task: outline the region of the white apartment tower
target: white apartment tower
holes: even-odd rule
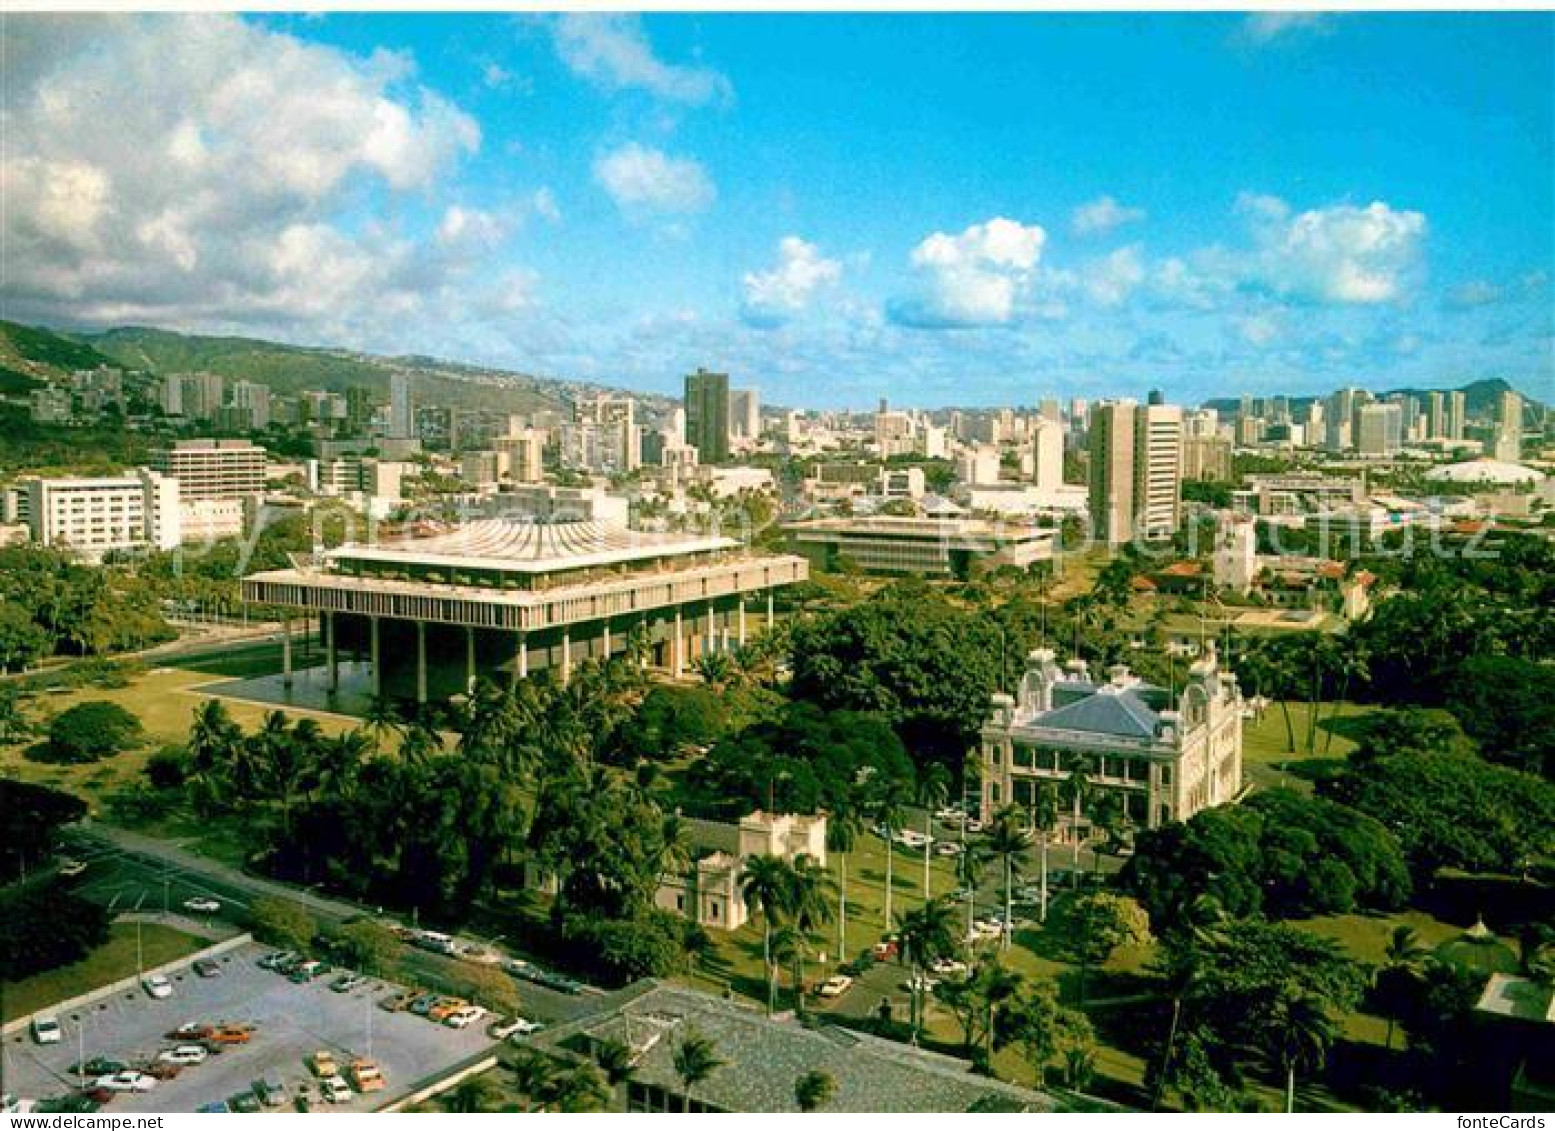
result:
[[[1092,409],[1090,434],[1090,509],[1096,537],[1111,547],[1121,545],[1139,537],[1149,540],[1172,537],[1179,524],[1184,419],[1182,408],[1158,403],[1143,405],[1125,401],[1099,404]]]
[[[397,372],[390,375],[390,406],[388,436],[394,439],[410,439],[415,435],[414,424],[414,413],[411,392],[411,377],[409,373]]]

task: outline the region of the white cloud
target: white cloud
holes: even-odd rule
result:
[[[531,198],[531,206],[536,214],[548,222],[557,223],[561,221],[562,215],[554,194],[550,188],[542,187],[534,192]]]
[[[920,286],[914,295],[891,303],[891,317],[900,324],[921,328],[954,328],[1008,324],[1016,315],[1017,305],[1041,257],[1046,240],[1045,229],[999,217],[982,224],[973,225],[958,235],[937,232],[924,239],[913,251],[910,259],[918,274]]]
[[[1145,281],[1146,271],[1140,247],[1130,246],[1115,251],[1087,265],[1081,276],[1082,285],[1089,296],[1101,306],[1116,306],[1125,301]]]
[[[700,211],[710,205],[716,196],[716,189],[703,167],[695,159],[675,157],[633,141],[601,155],[595,162],[593,171],[596,179],[620,208],[629,212],[683,213]]]
[[[1503,288],[1485,280],[1470,280],[1451,289],[1446,296],[1446,304],[1449,308],[1463,310],[1487,306],[1501,301],[1505,294]]]
[[[2,292],[15,315],[77,322],[133,319],[180,324],[367,325],[439,299],[470,265],[466,255],[451,253],[435,236],[420,244],[393,221],[401,197],[434,195],[445,174],[480,144],[480,128],[467,113],[413,82],[412,60],[383,51],[365,57],[293,38],[228,15],[116,17],[8,18],[7,37],[25,44],[23,63],[10,71],[0,123],[0,232],[7,260]],[[381,225],[352,223],[347,213],[364,191],[385,191]]]
[[[1286,11],[1263,11],[1248,14],[1242,26],[1241,33],[1243,38],[1257,45],[1264,45],[1279,39],[1301,34],[1326,34],[1331,25],[1331,13]]]
[[[1108,232],[1122,225],[1142,220],[1145,214],[1142,209],[1123,205],[1110,195],[1104,195],[1075,209],[1071,216],[1071,224],[1075,233],[1083,236]]]
[[[699,105],[732,97],[732,87],[727,78],[714,69],[666,63],[656,56],[638,17],[633,14],[598,13],[574,13],[562,15],[551,24],[558,54],[572,72],[609,90],[640,88],[662,99],[692,105]]]
[[[840,279],[844,269],[838,260],[825,258],[816,246],[796,236],[790,236],[779,241],[779,263],[771,271],[747,273],[743,278],[744,296],[741,315],[747,324],[762,328],[772,328],[786,323],[804,311],[815,291]]]
[[[1237,208],[1249,221],[1254,247],[1245,269],[1251,281],[1281,295],[1304,301],[1338,304],[1377,304],[1398,300],[1409,287],[1421,255],[1427,224],[1420,212],[1396,210],[1380,200],[1365,207],[1343,205],[1293,214],[1284,202],[1275,197],[1244,195]]]

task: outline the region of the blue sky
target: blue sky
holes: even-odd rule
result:
[[[1344,383],[1445,385],[1497,375],[1549,400],[1555,371],[1549,274],[1555,264],[1555,18],[1548,15],[1413,15],[427,16],[336,14],[306,17],[10,17],[0,158],[13,263],[3,287],[8,315],[74,325],[136,322],[440,356],[669,392],[694,365],[724,368],[772,402],[820,406],[1032,403],[1044,395],[1137,394],[1156,386],[1185,401],[1238,392],[1320,392]]]

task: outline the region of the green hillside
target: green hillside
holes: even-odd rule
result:
[[[0,320],[0,368],[10,374],[6,384],[15,384],[15,391],[24,391],[29,387],[43,383],[41,379],[60,376],[77,369],[90,369],[102,365],[123,365],[89,345],[50,330]]]

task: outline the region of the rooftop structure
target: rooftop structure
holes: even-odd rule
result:
[[[809,1071],[825,1072],[837,1087],[825,1110],[832,1112],[1042,1112],[1080,1109],[1049,1095],[973,1073],[968,1062],[842,1028],[767,1017],[752,1007],[664,982],[646,980],[597,998],[583,1015],[538,1034],[528,1044],[564,1062],[588,1062],[594,1050],[608,1042],[620,1042],[630,1050],[634,1071],[613,1094],[613,1110],[639,1112],[652,1111],[797,1112],[794,1082]],[[674,1066],[674,1054],[687,1033],[695,1031],[710,1040],[724,1064],[696,1086],[689,1102]]]
[[[456,527],[423,523],[396,540],[373,546],[346,545],[243,580],[244,600],[292,610],[304,618],[319,616],[327,650],[331,691],[338,686],[338,652],[342,646],[370,657],[371,693],[414,697],[417,702],[470,690],[480,672],[503,671],[515,680],[548,668],[567,679],[575,662],[627,654],[679,676],[695,657],[746,641],[748,601],[765,596],[768,624],[773,618],[772,591],[808,576],[802,557],[750,553],[726,537],[646,534],[600,522],[554,522],[487,517]],[[291,677],[289,646],[285,650],[285,681]]]

